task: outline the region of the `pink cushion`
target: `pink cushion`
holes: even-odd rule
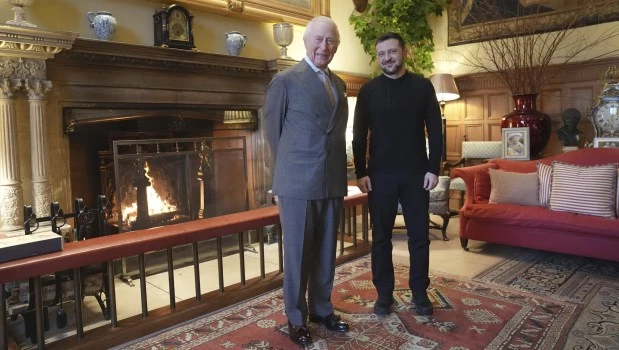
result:
[[[489,203],[503,203],[538,206],[539,204],[539,182],[537,172],[529,173],[510,172],[492,169],[489,169],[491,188]]]

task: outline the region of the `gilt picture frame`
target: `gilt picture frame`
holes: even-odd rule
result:
[[[502,159],[519,160],[530,160],[530,132],[528,127],[518,127],[514,128],[502,128]]]
[[[527,15],[525,3],[533,3],[516,0],[509,0],[501,2],[494,0],[456,0],[451,2],[448,11],[448,46],[464,44],[520,35],[515,28],[528,28],[527,31],[531,33],[530,26],[537,27],[537,32],[548,32],[566,27],[568,21],[573,21],[576,17],[578,22],[569,26],[574,27],[579,27],[615,21],[619,20],[619,1],[595,0],[589,0],[585,5],[581,5],[575,0],[571,0],[541,3],[533,2],[535,4],[543,4],[543,7],[538,5],[533,12]],[[484,25],[496,28],[496,30],[487,30],[483,32],[479,30],[480,22],[471,15],[477,5],[482,7],[484,3],[494,6],[511,6],[511,8],[501,8],[501,14],[497,14],[492,20],[484,21]],[[509,13],[518,13],[518,15],[510,17]],[[484,33],[493,33],[492,37]],[[502,34],[503,30],[508,31]]]
[[[307,24],[313,17],[321,15],[330,16],[330,0],[178,0],[174,2],[183,5],[190,9],[208,12],[222,15],[258,21],[279,22],[287,22],[302,25]],[[156,2],[161,2],[157,0],[150,0]]]
[[[619,137],[595,137],[593,140],[593,147],[596,148],[615,148],[619,149]]]

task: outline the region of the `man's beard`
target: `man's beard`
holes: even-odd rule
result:
[[[403,63],[399,63],[398,65],[397,63],[393,66],[394,67],[390,69],[383,65],[381,65],[381,67],[382,71],[386,74],[393,74],[399,71],[403,67]]]

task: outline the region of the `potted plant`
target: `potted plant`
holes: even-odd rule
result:
[[[405,65],[408,71],[419,73],[432,70],[433,66],[431,55],[434,49],[433,32],[426,19],[430,14],[441,16],[447,0],[374,0],[368,4],[362,13],[354,13],[349,17],[349,21],[353,27],[356,35],[360,40],[365,52],[371,56],[372,62],[376,59],[375,52],[375,41],[381,35],[387,32],[397,32],[405,39],[409,53],[405,60]]]
[[[506,15],[506,9],[499,6],[496,1],[480,0],[475,2],[476,10],[472,10],[463,6],[453,6],[452,10],[457,11],[454,16],[472,19],[480,36],[493,39],[479,42],[470,49],[461,51],[466,63],[479,70],[491,73],[506,83],[514,98],[514,111],[503,117],[501,127],[529,127],[531,139],[531,156],[538,156],[546,145],[551,134],[551,122],[549,116],[536,110],[536,97],[542,90],[559,72],[558,66],[580,59],[593,48],[616,39],[619,34],[616,26],[592,36],[578,30],[586,16],[594,12],[588,5],[584,5],[576,10],[568,11],[550,16],[551,10],[539,3],[512,9],[508,20],[502,20]],[[552,18],[556,22],[553,31],[540,31]],[[616,51],[611,49],[604,53],[586,59],[595,59]]]

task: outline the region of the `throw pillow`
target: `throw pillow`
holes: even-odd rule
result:
[[[615,207],[616,213],[616,217],[619,217],[619,167],[617,170],[617,185],[615,189],[616,195],[616,202]]]
[[[537,172],[539,180],[539,205],[548,208],[550,205],[550,201],[552,181],[552,171],[553,169],[551,165],[547,165],[543,163],[537,162]]]
[[[617,176],[617,166],[614,164],[608,164],[596,166],[580,166],[562,163],[555,161],[553,163],[552,186],[550,201],[550,209],[557,211],[564,211],[582,214],[598,216],[610,218],[616,218],[615,211]]]
[[[490,177],[488,171],[479,171],[475,173],[474,184],[474,197],[475,203],[488,203],[490,195],[491,190],[491,186]]]
[[[494,203],[498,204],[503,203],[511,204],[539,206],[538,185],[539,185],[537,172],[533,173],[525,173],[509,172],[493,169],[489,169],[491,188],[489,203]]]

